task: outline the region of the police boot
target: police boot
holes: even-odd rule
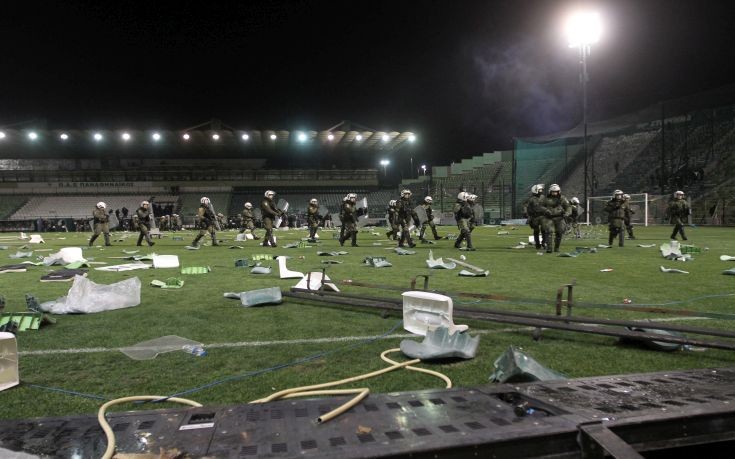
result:
[[[419,239],[422,243],[426,243],[428,242],[424,237],[425,231],[425,227],[422,227],[420,231],[419,238]]]
[[[439,236],[435,227],[432,227],[432,232],[435,240],[440,240],[443,238]]]
[[[344,246],[345,239],[342,234],[339,238],[339,242],[340,246]]]
[[[211,233],[212,246],[219,246],[215,233]]]
[[[612,246],[613,245],[613,241],[615,237],[615,235],[611,232],[609,235],[608,242],[608,246]]]
[[[193,247],[198,247],[198,244],[199,240],[204,236],[200,235],[197,235],[193,241],[192,244]]]
[[[413,248],[416,247],[416,244],[415,244],[410,236],[410,234],[407,239],[407,244],[409,248]]]
[[[109,233],[105,233],[104,236],[105,246],[110,246],[112,245],[110,241],[110,235]]]
[[[459,249],[461,246],[461,244],[465,237],[465,234],[461,232],[460,233],[460,234],[456,240],[454,246],[455,248]]]
[[[559,236],[560,237],[555,237],[554,244],[554,252],[558,252],[560,251],[561,237]]]
[[[152,246],[155,244],[152,240],[150,234],[146,233],[145,236],[146,241],[148,245],[148,246]],[[138,245],[140,245],[139,243]]]
[[[632,240],[636,239],[635,238],[634,236],[632,227],[631,226],[628,230],[628,238]]]
[[[622,230],[621,230],[618,237],[618,243],[619,247],[624,247],[624,234]]]
[[[542,246],[539,239],[539,233],[535,231],[533,235],[535,247],[537,250],[542,248]]]
[[[354,247],[358,247],[357,240],[357,231],[353,231],[351,237],[351,246]]]
[[[90,238],[88,246],[90,247],[92,246],[94,241],[97,239],[98,236],[99,235],[95,234]]]
[[[552,253],[553,248],[552,246],[552,242],[550,237],[550,233],[544,233],[544,237],[543,237],[545,248],[546,246],[546,253]]]
[[[136,245],[139,246],[143,245],[142,244],[142,241],[144,237],[144,235],[145,234],[141,233],[138,238]]]
[[[466,249],[468,251],[474,251],[476,250],[473,246],[471,238],[471,233],[470,233],[466,235],[465,238],[467,242]]]
[[[689,240],[688,239],[685,234],[683,226],[680,230],[681,236],[682,236],[682,240],[687,241],[685,240]]]

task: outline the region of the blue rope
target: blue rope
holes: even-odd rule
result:
[[[80,397],[93,399],[107,401],[111,399],[109,398],[92,394],[88,394],[70,390],[59,388],[45,386],[25,383],[22,385],[34,388],[40,389],[72,395],[78,396]]]

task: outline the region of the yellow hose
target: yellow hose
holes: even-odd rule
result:
[[[121,398],[109,401],[102,405],[98,412],[98,421],[106,436],[107,440],[107,447],[101,459],[109,459],[113,456],[115,448],[115,436],[113,431],[105,417],[106,411],[111,406],[119,404],[137,401],[156,400],[166,399],[166,401],[176,403],[184,404],[196,407],[201,407],[202,405],[197,402],[191,400],[180,398],[166,398],[166,396],[151,395],[147,396],[134,396]]]
[[[443,374],[439,372],[427,369],[417,367],[409,366],[404,367],[409,370],[414,371],[420,372],[432,375],[437,377],[445,381],[447,389],[452,388],[452,382],[450,378]],[[396,364],[396,362],[386,357],[386,354],[394,352],[400,351],[400,348],[393,348],[385,351],[380,355],[381,359],[391,364]]]

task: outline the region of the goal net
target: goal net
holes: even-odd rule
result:
[[[670,195],[656,195],[645,193],[641,194],[631,194],[630,205],[632,211],[631,222],[634,225],[640,225],[647,226],[651,224],[657,224],[666,223],[665,216],[668,205],[670,199]],[[608,224],[608,215],[605,211],[605,205],[613,196],[598,196],[588,198],[586,209],[586,218],[583,217],[587,224]]]

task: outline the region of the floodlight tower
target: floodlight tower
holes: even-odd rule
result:
[[[570,48],[578,48],[579,52],[580,66],[580,80],[582,85],[583,99],[583,127],[584,179],[584,199],[587,203],[588,193],[588,183],[589,179],[588,168],[590,164],[587,141],[587,84],[589,80],[589,76],[587,70],[587,59],[590,54],[591,45],[598,42],[600,37],[601,29],[600,19],[598,13],[594,12],[578,12],[571,15],[566,26],[566,32]],[[594,177],[594,161],[591,161],[592,176]]]
[[[384,159],[380,161],[380,165],[383,166],[384,172],[384,176],[387,176],[387,167],[390,163],[390,161],[386,159]]]

